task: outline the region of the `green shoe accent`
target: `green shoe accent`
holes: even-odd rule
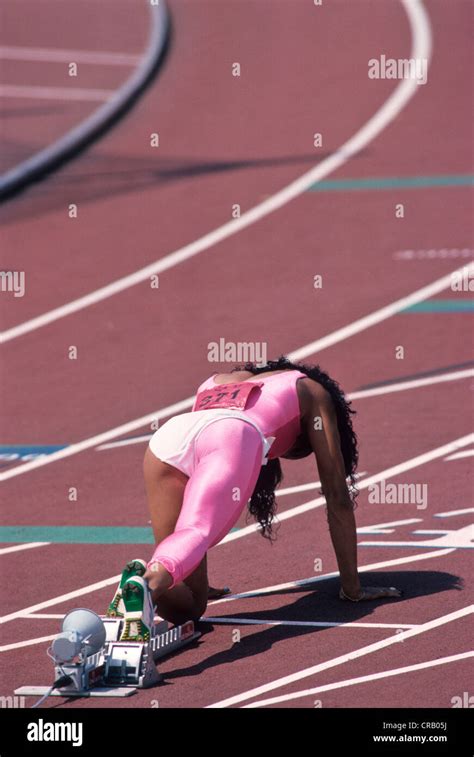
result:
[[[147,642],[150,638],[151,634],[151,627],[154,621],[154,610],[149,590],[145,581],[139,577],[131,578],[126,583],[122,592],[125,609],[124,627],[119,641]]]
[[[135,559],[126,564],[114,596],[107,609],[106,616],[112,618],[116,617],[123,618],[125,610],[122,595],[122,591],[125,584],[128,579],[135,576],[143,576],[146,571],[146,564],[144,560],[139,559]]]

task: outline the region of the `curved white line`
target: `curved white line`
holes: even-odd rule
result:
[[[403,79],[388,99],[356,134],[343,144],[339,149],[316,166],[266,200],[245,213],[240,218],[232,220],[194,241],[130,275],[121,278],[86,295],[11,328],[0,334],[0,342],[6,342],[33,331],[108,298],[148,279],[153,275],[160,273],[191,258],[244,229],[285,205],[306,191],[309,187],[337,169],[353,156],[369,144],[401,111],[418,89],[417,79]],[[407,14],[412,36],[411,58],[430,60],[432,43],[429,20],[421,0],[401,0]]]

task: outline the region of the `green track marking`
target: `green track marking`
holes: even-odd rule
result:
[[[6,542],[23,543],[40,541],[58,543],[122,544],[154,544],[153,533],[150,527],[122,526],[21,526],[1,526],[0,531],[0,542]]]
[[[314,192],[335,191],[389,189],[396,189],[400,188],[409,189],[439,187],[474,186],[474,175],[435,175],[433,176],[391,177],[376,177],[372,178],[329,180],[317,182],[309,187],[307,191]]]
[[[0,543],[16,543],[45,542],[71,544],[77,543],[88,544],[154,544],[154,539],[151,527],[123,526],[0,526]]]
[[[400,311],[400,313],[437,313],[460,312],[474,312],[474,300],[464,299],[450,299],[448,300],[429,300],[417,303]]]

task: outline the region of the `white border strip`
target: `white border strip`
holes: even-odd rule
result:
[[[419,88],[415,78],[402,80],[386,101],[360,129],[334,153],[297,179],[264,201],[243,214],[239,219],[233,219],[207,234],[128,276],[119,279],[86,295],[7,330],[0,335],[0,341],[5,342],[31,332],[115,295],[187,260],[246,228],[279,209],[303,193],[313,184],[330,174],[363,149],[385,129],[399,114]],[[421,0],[401,0],[409,21],[412,39],[411,58],[430,60],[432,44],[429,20]]]

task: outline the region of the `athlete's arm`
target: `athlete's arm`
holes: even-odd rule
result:
[[[306,432],[315,455],[322,489],[327,503],[328,520],[331,538],[338,564],[343,591],[350,596],[357,596],[361,590],[357,569],[357,551],[356,528],[352,502],[348,490],[335,411],[331,397],[323,388],[312,382],[309,410],[305,417]]]
[[[357,567],[357,543],[356,526],[352,502],[346,481],[345,467],[341,449],[335,409],[330,394],[319,385],[314,383],[309,389],[311,397],[308,404],[309,409],[304,418],[306,432],[315,455],[322,489],[326,500],[330,535],[335,552],[340,574],[342,592],[341,597],[358,601],[364,599],[374,599],[391,596],[400,596],[400,592],[392,587],[361,587]]]

